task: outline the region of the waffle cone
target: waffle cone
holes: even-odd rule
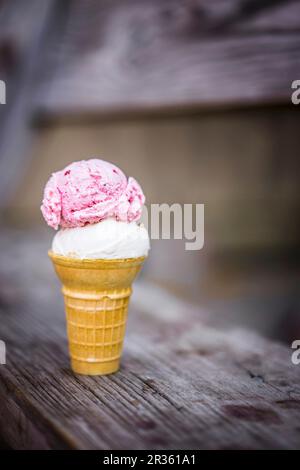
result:
[[[57,255],[50,251],[49,255],[53,263],[57,274],[63,285],[62,291],[64,295],[70,356],[72,369],[76,373],[88,375],[103,375],[116,372],[119,368],[126,326],[128,304],[132,290],[131,286],[142,265],[144,257],[136,258],[111,260],[107,259],[84,259],[84,260]]]

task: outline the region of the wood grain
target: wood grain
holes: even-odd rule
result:
[[[211,448],[218,449],[247,448],[298,448],[300,443],[299,419],[300,413],[300,392],[299,369],[291,364],[291,353],[287,348],[240,329],[221,331],[207,324],[207,315],[195,306],[180,300],[143,280],[136,283],[130,310],[128,330],[121,372],[105,377],[86,377],[72,375],[68,362],[63,303],[58,284],[46,255],[47,238],[29,233],[2,230],[0,238],[0,301],[1,339],[7,343],[7,365],[0,367],[0,431],[6,442],[14,448],[54,449],[63,448],[90,449],[150,449]]]
[[[199,107],[245,105],[267,103],[290,102],[291,82],[297,78],[300,64],[299,54],[300,32],[298,21],[300,10],[299,2],[240,0],[203,2],[199,1],[167,0],[142,1],[138,0],[118,0],[87,1],[71,0],[67,24],[61,35],[57,35],[45,60],[50,72],[37,91],[37,106],[43,116],[85,114],[96,113],[104,116],[122,113],[199,109]]]

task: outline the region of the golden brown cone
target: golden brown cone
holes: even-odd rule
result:
[[[74,372],[87,375],[103,375],[115,372],[119,369],[120,360],[125,332],[129,299],[132,291],[131,286],[143,263],[145,257],[122,259],[78,259],[57,255],[49,250],[49,255],[53,263],[57,274],[63,285],[62,293],[64,294],[71,365]]]

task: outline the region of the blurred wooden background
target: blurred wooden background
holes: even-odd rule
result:
[[[299,2],[291,1],[232,0],[228,2],[190,0],[138,1],[74,0],[63,2],[30,0],[25,9],[20,1],[4,2],[2,20],[2,68],[7,71],[10,113],[2,111],[5,136],[1,154],[3,165],[1,189],[7,212],[12,219],[31,222],[40,218],[38,208],[44,184],[50,173],[72,161],[93,156],[103,156],[119,165],[129,174],[134,174],[144,186],[149,202],[206,202],[207,241],[214,247],[234,249],[271,246],[298,246],[299,228],[295,215],[299,209],[298,181],[299,169],[297,154],[298,109],[290,104],[291,82],[298,77],[300,65]],[[16,28],[16,12],[22,13],[23,30]],[[33,139],[30,123],[36,123]],[[6,119],[11,125],[11,130],[4,126]],[[23,54],[27,60],[22,63]]]
[[[147,274],[158,282],[172,287],[182,294],[215,302],[227,296],[232,302],[221,307],[229,316],[262,325],[266,316],[266,332],[274,331],[274,322],[279,336],[282,322],[297,326],[299,266],[299,161],[298,156],[299,108],[291,104],[291,82],[300,77],[300,2],[277,0],[161,0],[97,0],[38,1],[2,0],[0,7],[0,76],[7,81],[8,105],[0,108],[0,210],[4,224],[37,227],[43,223],[39,209],[44,184],[51,173],[72,161],[97,156],[113,161],[129,175],[134,175],[144,187],[148,202],[206,203],[205,249],[198,253],[185,252],[181,242],[154,242]],[[235,303],[245,296],[250,299],[243,311],[234,315]]]

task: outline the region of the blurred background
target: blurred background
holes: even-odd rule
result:
[[[184,250],[184,241],[153,241],[151,255],[143,272],[143,280],[174,293],[178,298],[198,305],[200,311],[206,311],[211,322],[227,328],[233,325],[250,327],[266,336],[289,342],[300,336],[299,169],[299,107],[291,103],[292,81],[300,78],[300,2],[284,0],[106,0],[0,0],[0,79],[5,81],[7,89],[6,104],[0,106],[0,214],[1,226],[0,306],[9,304],[19,289],[30,289],[39,279],[45,283],[53,274],[46,253],[54,233],[46,227],[39,210],[44,186],[51,173],[76,160],[98,157],[112,161],[140,182],[147,197],[147,203],[205,203],[205,248],[199,252]],[[32,266],[18,283],[8,268],[10,256],[17,257],[20,266]]]

